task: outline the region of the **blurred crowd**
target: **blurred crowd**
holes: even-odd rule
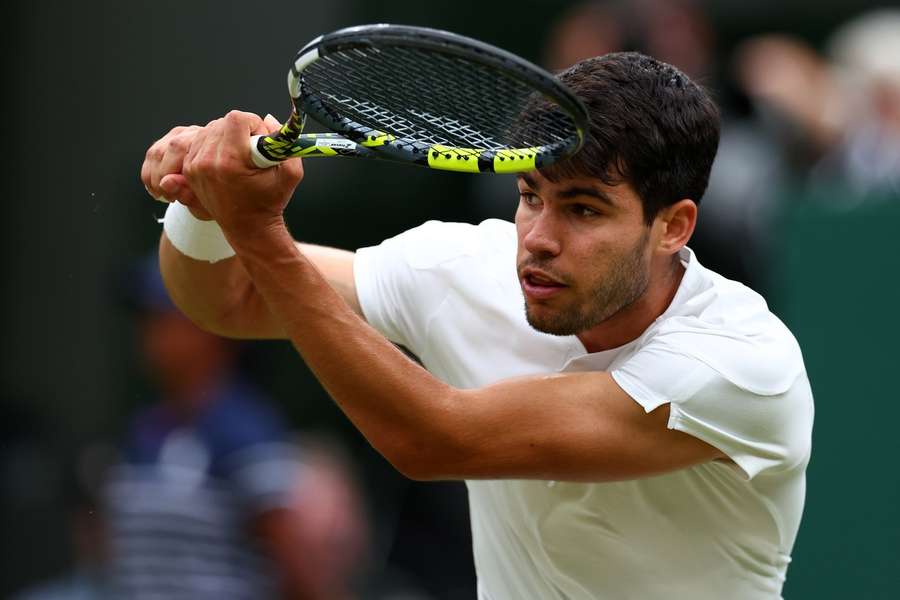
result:
[[[372,481],[364,477],[339,438],[307,433],[279,413],[259,384],[240,373],[238,344],[202,332],[185,319],[169,302],[153,258],[130,268],[122,293],[136,327],[139,352],[155,384],[156,399],[133,415],[114,441],[89,444],[69,459],[56,489],[65,490],[67,521],[59,543],[71,549],[71,567],[63,574],[27,585],[13,596],[18,600],[61,600],[115,598],[400,598],[415,599],[471,597],[475,585],[467,544],[465,496],[460,487],[410,485],[384,531],[384,515],[371,509]],[[692,245],[705,265],[764,292],[769,282],[775,223],[787,205],[824,188],[835,210],[900,199],[900,8],[863,13],[840,25],[820,45],[783,33],[760,33],[724,53],[703,4],[692,0],[591,1],[574,5],[549,28],[542,59],[547,68],[557,71],[585,57],[621,50],[639,50],[671,63],[713,91],[724,113],[721,144]],[[28,501],[28,474],[44,465],[29,448],[24,430],[5,431],[0,463],[6,516]],[[480,177],[472,182],[473,218],[511,217],[509,182]],[[25,423],[20,415],[6,422]]]

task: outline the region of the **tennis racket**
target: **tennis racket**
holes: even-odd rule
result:
[[[293,111],[278,133],[252,137],[250,150],[254,164],[264,169],[292,157],[341,156],[380,158],[448,171],[514,173],[544,167],[574,154],[581,147],[588,123],[587,111],[578,98],[550,73],[510,53],[477,40],[444,31],[418,27],[377,24],[342,29],[314,39],[299,51],[287,75]],[[310,115],[334,133],[302,134],[306,115]]]

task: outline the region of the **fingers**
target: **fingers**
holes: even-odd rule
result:
[[[270,114],[267,114],[264,119],[263,122],[266,129],[265,133],[272,133],[276,132],[280,129],[282,125],[275,117]]]
[[[201,192],[203,185],[203,178],[209,175],[216,166],[216,160],[219,150],[219,141],[222,136],[222,119],[216,119],[198,132],[191,144],[183,161],[182,172],[189,186],[194,187],[196,192]]]
[[[301,158],[297,157],[298,158],[289,159],[281,163],[273,168],[278,169],[279,176],[285,184],[294,187],[303,179],[304,172]]]
[[[174,199],[178,199],[182,204],[189,205],[195,201],[196,197],[183,174],[170,174],[163,177],[160,181],[159,186],[165,195],[164,198]]]
[[[188,133],[173,133],[165,143],[166,152],[152,158],[148,177],[151,191],[170,197],[176,196],[200,218],[213,218],[224,227],[242,228],[255,219],[270,219],[282,213],[296,185],[302,177],[303,172],[300,160],[292,160],[269,169],[258,169],[253,166],[248,148],[252,133],[278,127],[277,121],[270,117],[265,121],[252,113],[233,111],[223,118],[214,120],[204,127]]]
[[[281,127],[281,123],[274,117],[270,114],[267,114],[260,124],[252,130],[252,135],[265,135],[278,132]]]
[[[150,176],[150,181],[151,189],[159,188],[161,180],[167,175],[181,173],[184,158],[190,146],[194,136],[194,131],[189,131],[174,135],[169,138],[167,147],[160,158],[155,164]]]
[[[255,114],[234,110],[226,115],[223,120],[223,132],[221,150],[228,155],[219,157],[223,160],[229,158],[236,159],[249,168],[255,168],[247,151],[248,141],[255,131],[264,126],[263,120]]]
[[[181,173],[183,159],[193,139],[201,128],[196,126],[176,127],[153,144],[148,150],[141,168],[141,180],[149,194],[155,198],[164,201],[170,201],[175,199],[160,187],[160,183],[167,175]]]

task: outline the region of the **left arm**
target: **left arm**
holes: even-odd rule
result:
[[[197,138],[184,164],[184,174],[207,210],[214,215],[269,308],[320,382],[370,443],[406,475],[415,478],[535,478],[596,481],[635,478],[678,469],[722,457],[720,452],[697,438],[666,428],[667,404],[648,415],[605,373],[577,373],[516,379],[473,390],[462,390],[446,385],[415,364],[353,312],[298,249],[284,223],[282,213],[299,179],[286,177],[287,170],[258,171],[250,167],[246,141],[259,120],[244,113],[232,113]]]

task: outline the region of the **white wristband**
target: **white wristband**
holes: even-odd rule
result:
[[[196,219],[187,207],[176,201],[170,204],[163,219],[164,230],[171,244],[183,254],[191,258],[212,263],[234,256],[235,252],[228,242],[218,224],[211,220],[207,221]]]

